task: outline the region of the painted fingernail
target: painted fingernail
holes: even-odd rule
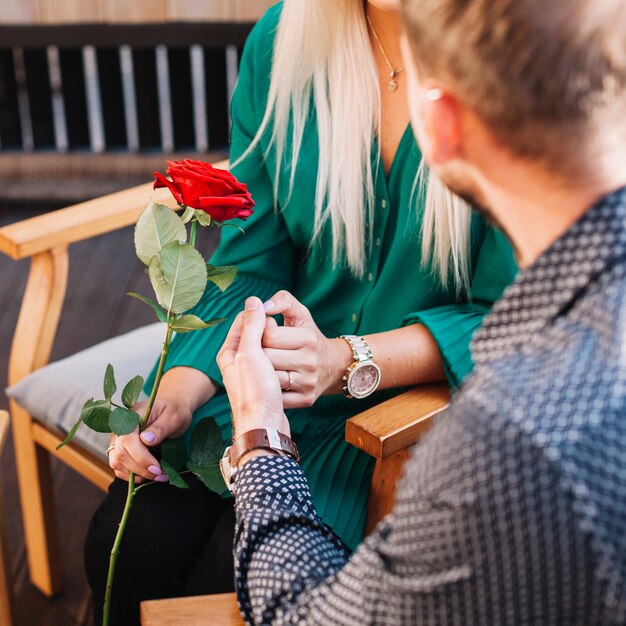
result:
[[[167,474],[163,473],[155,476],[154,481],[159,482],[166,483],[164,482],[169,482],[169,478],[168,478]]]
[[[274,308],[275,307],[275,303],[271,300],[269,300],[264,303],[263,302],[263,307],[266,312]]]
[[[155,442],[156,440],[156,436],[153,432],[149,431],[143,431],[140,436],[144,442],[151,444]]]
[[[153,465],[151,465],[147,468],[149,472],[150,472],[156,476],[160,475],[162,472],[162,471],[160,467]]]

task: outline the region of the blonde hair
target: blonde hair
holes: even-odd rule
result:
[[[312,244],[317,240],[326,224],[330,222],[332,237],[332,259],[336,263],[344,260],[354,275],[360,277],[364,273],[366,252],[371,243],[375,194],[371,152],[381,112],[379,82],[365,20],[362,0],[285,0],[277,30],[267,106],[257,134],[239,161],[245,159],[271,125],[270,145],[276,149],[275,198],[277,194],[281,164],[291,129],[291,174],[289,190],[293,189],[295,170],[310,109],[311,97],[315,108],[319,141],[319,155]],[[443,286],[447,286],[451,275],[456,291],[469,293],[469,241],[471,210],[461,199],[449,192],[437,177],[421,167],[422,181],[427,188],[422,231],[422,261],[432,267]]]

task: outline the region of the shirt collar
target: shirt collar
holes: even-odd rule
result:
[[[517,279],[496,303],[475,336],[472,346],[473,357],[476,364],[486,363],[505,355],[567,311],[598,279],[602,274],[618,263],[626,263],[626,186],[604,197],[598,202],[530,266],[519,273]]]

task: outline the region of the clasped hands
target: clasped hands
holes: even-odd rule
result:
[[[247,299],[244,310],[235,318],[217,358],[231,406],[233,417],[234,436],[254,428],[273,427],[286,434],[290,432],[284,409],[310,406],[323,394],[341,392],[341,377],[352,359],[349,347],[343,340],[326,338],[320,331],[307,308],[287,291],[280,291],[265,303],[254,297]],[[118,477],[127,480],[130,471],[135,472],[138,483],[145,479],[164,481],[168,480],[149,448],[158,445],[164,438],[181,436],[190,425],[193,411],[203,403],[193,406],[170,386],[162,384],[145,431],[115,438],[108,462]],[[279,327],[275,320],[275,315],[283,315],[284,325]],[[141,402],[135,409],[142,409]]]

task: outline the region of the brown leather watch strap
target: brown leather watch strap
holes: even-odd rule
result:
[[[284,453],[298,462],[300,459],[298,450],[295,443],[286,435],[272,428],[264,428],[262,429],[254,429],[243,433],[234,441],[229,451],[229,458],[231,467],[237,467],[238,463],[242,456],[255,449],[266,449]]]

